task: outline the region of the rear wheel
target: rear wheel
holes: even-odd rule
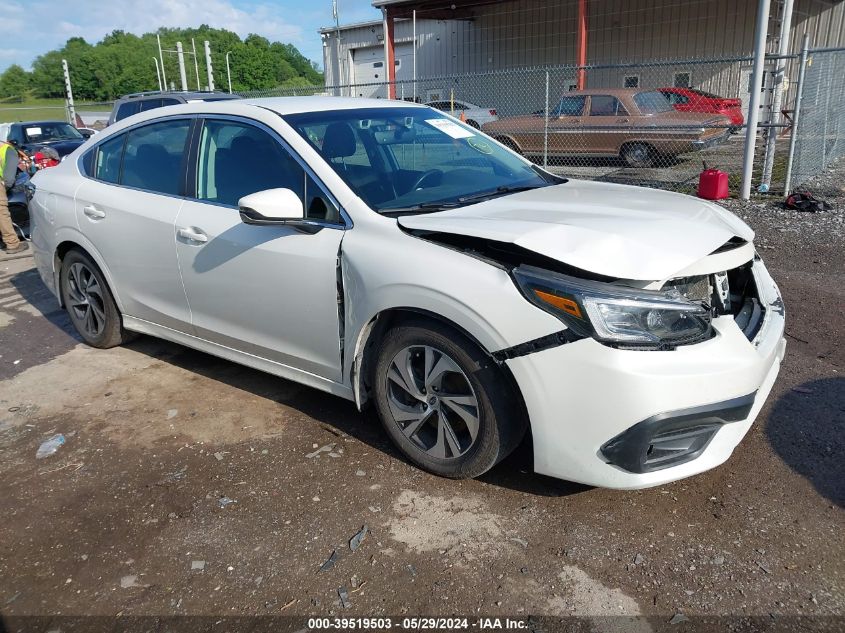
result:
[[[78,250],[71,250],[65,256],[62,262],[60,281],[63,301],[75,328],[86,344],[99,348],[110,348],[129,340],[132,336],[123,329],[120,314],[102,273],[88,255]]]
[[[527,423],[518,406],[511,387],[497,366],[475,345],[457,333],[439,324],[399,326],[389,331],[383,340],[375,368],[374,385],[376,407],[384,427],[397,446],[415,464],[438,475],[454,478],[471,478],[486,472],[513,450],[524,435]]]
[[[652,147],[645,143],[631,143],[622,148],[621,156],[630,167],[644,168],[653,166],[656,157],[656,153]]]
[[[468,125],[476,129],[480,129],[480,125],[474,120],[470,119],[466,121]]]

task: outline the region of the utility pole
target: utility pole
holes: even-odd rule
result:
[[[178,40],[177,45],[177,54],[180,73],[181,80],[182,90],[186,92],[188,88],[187,84],[187,80],[185,66],[183,49],[182,42]]]
[[[227,51],[225,56],[228,85],[228,90],[230,95],[232,92],[232,82],[231,77],[229,57],[232,51]]]
[[[206,61],[206,67],[208,82],[208,90],[212,92],[215,90],[213,75],[210,43],[207,39],[204,42],[204,49]]]
[[[192,48],[194,60],[195,69],[197,86],[197,90],[200,91],[201,89],[199,74],[198,65],[198,61],[195,43],[194,38],[192,38]]]
[[[71,83],[69,73],[68,62],[64,59],[62,59],[62,64],[66,89],[67,109],[71,125],[76,125],[76,116]]]
[[[153,56],[154,63],[155,63],[157,79],[160,92],[163,92],[163,85],[159,67],[159,62],[157,58]]]
[[[159,34],[156,34],[159,53],[159,58],[161,73],[161,81],[162,85],[166,86],[167,82],[163,60],[163,55],[160,38]]]

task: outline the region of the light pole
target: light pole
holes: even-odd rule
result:
[[[226,62],[226,66],[229,92],[231,95],[232,91],[232,86],[230,69],[230,65],[229,58],[231,51],[227,51],[225,58]]]
[[[158,60],[154,55],[153,58],[155,64],[158,83],[160,92],[163,92],[163,87],[162,80],[159,67],[159,62]]]

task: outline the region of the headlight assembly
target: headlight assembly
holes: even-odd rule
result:
[[[697,343],[712,337],[709,306],[688,301],[675,290],[665,291],[651,291],[580,279],[525,265],[513,269],[513,275],[524,296],[532,303],[557,317],[575,333],[583,337],[589,336],[602,343],[619,347],[654,349],[671,349],[677,346]]]

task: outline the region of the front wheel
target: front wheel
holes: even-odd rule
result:
[[[394,442],[411,461],[432,473],[451,478],[471,478],[483,474],[511,452],[524,435],[527,423],[511,387],[498,367],[478,347],[456,332],[438,324],[400,326],[389,331],[384,340],[376,363],[374,381],[375,403],[383,425]]]
[[[110,348],[129,340],[130,336],[122,327],[121,317],[109,288],[101,271],[88,255],[78,250],[72,250],[63,258],[60,277],[62,298],[74,327],[85,343],[93,347],[102,348]]]

